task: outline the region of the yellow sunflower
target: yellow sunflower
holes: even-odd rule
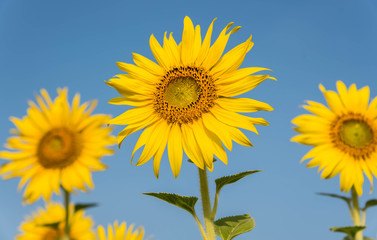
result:
[[[377,176],[377,98],[374,98],[369,105],[369,87],[367,86],[357,90],[356,85],[352,84],[348,90],[342,81],[337,81],[337,87],[338,93],[332,91],[328,91],[321,85],[319,86],[325,97],[329,108],[317,102],[308,101],[304,108],[314,114],[307,114],[299,116],[292,120],[292,123],[296,125],[295,130],[301,134],[292,138],[292,141],[308,145],[315,146],[301,160],[311,159],[307,166],[312,167],[319,166],[319,171],[323,170],[321,174],[321,178],[331,178],[340,173],[340,190],[348,192],[353,186],[358,194],[362,196],[362,187],[364,179],[363,173],[367,176],[373,186],[373,175]]]
[[[105,230],[103,226],[99,226],[97,229],[98,234],[97,235],[97,240],[142,240],[144,236],[144,229],[141,227],[138,228],[134,231],[133,232],[134,225],[130,225],[127,229],[127,226],[125,222],[122,222],[120,226],[116,220],[114,223],[114,229],[112,225],[108,225],[107,233],[107,237],[106,238]]]
[[[85,191],[87,186],[93,189],[93,183],[91,177],[91,171],[103,170],[106,166],[99,160],[103,155],[114,153],[108,146],[115,143],[115,137],[110,135],[111,129],[103,126],[111,117],[107,115],[90,115],[96,105],[96,101],[80,104],[80,94],[75,95],[71,107],[67,100],[67,88],[57,90],[59,96],[52,102],[46,90],[42,89],[41,96],[36,96],[37,104],[29,100],[28,115],[21,119],[10,117],[16,128],[10,131],[15,135],[9,138],[5,146],[11,151],[0,151],[0,158],[10,160],[1,167],[0,172],[4,179],[15,177],[21,177],[19,189],[27,183],[24,194],[24,200],[29,203],[36,201],[41,196],[46,200],[50,198],[52,192],[60,193],[60,184],[69,192],[79,189]]]
[[[48,203],[45,209],[40,208],[37,213],[33,214],[33,216],[27,216],[25,222],[22,223],[20,227],[21,234],[16,237],[17,240],[54,240],[65,239],[65,210],[63,206],[57,203]],[[92,229],[94,224],[91,218],[84,215],[83,209],[76,212],[74,212],[73,204],[70,207],[70,215],[69,222],[70,230],[69,239],[80,240],[95,240],[95,235]],[[50,226],[56,224],[56,228]]]
[[[238,128],[241,128],[258,133],[254,125],[269,125],[264,119],[245,116],[237,112],[244,112],[269,111],[273,110],[270,105],[256,100],[245,98],[232,98],[251,90],[266,79],[275,79],[267,75],[250,75],[268,69],[257,67],[239,68],[243,61],[247,52],[252,48],[251,36],[243,43],[235,47],[223,55],[224,50],[230,35],[238,31],[240,27],[231,28],[233,23],[229,23],[222,31],[211,47],[211,38],[214,20],[209,27],[203,41],[201,36],[199,24],[194,28],[193,24],[189,17],[185,17],[181,44],[177,44],[172,35],[165,34],[162,47],[152,34],[150,38],[150,48],[158,64],[138,54],[133,54],[133,59],[136,65],[118,62],[118,67],[129,74],[119,74],[106,83],[115,89],[123,96],[110,99],[109,104],[136,106],[110,121],[109,124],[127,125],[124,130],[120,132],[117,138],[119,145],[128,135],[145,128],[137,142],[132,156],[141,146],[145,146],[136,165],[141,165],[153,158],[153,165],[156,178],[158,175],[161,158],[167,145],[170,164],[175,178],[179,175],[182,162],[183,151],[199,168],[213,170],[213,154],[217,157],[227,165],[227,155],[222,145],[231,150],[233,141],[245,146],[252,146],[249,140]]]

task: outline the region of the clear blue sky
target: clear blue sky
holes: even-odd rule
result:
[[[341,239],[343,235],[329,232],[328,227],[352,225],[345,203],[316,195],[317,192],[339,193],[339,176],[329,180],[321,180],[316,169],[310,169],[299,163],[300,158],[311,148],[290,142],[290,138],[295,135],[290,120],[305,111],[299,107],[306,100],[325,102],[318,88],[320,82],[328,89],[335,89],[335,82],[340,79],[347,84],[356,83],[358,87],[370,85],[372,96],[377,96],[377,4],[375,0],[304,0],[202,1],[57,1],[0,0],[0,143],[4,144],[12,127],[9,116],[23,117],[26,113],[27,103],[41,88],[45,88],[55,97],[56,88],[68,86],[71,98],[75,92],[80,92],[83,100],[98,99],[99,103],[95,113],[107,113],[115,116],[125,111],[124,107],[108,105],[107,101],[117,95],[115,90],[105,85],[104,81],[121,72],[116,65],[117,61],[132,62],[132,51],[152,58],[149,46],[149,36],[153,33],[160,42],[165,31],[174,32],[175,39],[180,40],[183,24],[183,18],[187,15],[204,30],[216,16],[214,34],[218,34],[227,23],[232,21],[243,28],[231,37],[227,50],[245,40],[251,33],[255,44],[242,65],[271,68],[278,81],[266,81],[245,96],[266,102],[274,107],[276,111],[258,113],[253,116],[263,117],[272,124],[267,127],[258,127],[261,136],[246,132],[255,147],[249,148],[236,145],[232,152],[228,152],[229,166],[217,162],[213,173],[209,174],[211,183],[215,178],[248,170],[261,169],[265,170],[222,190],[219,205],[218,217],[249,213],[256,219],[256,226],[253,231],[237,238],[241,240],[252,239],[266,240],[281,239]],[[99,202],[101,206],[87,211],[98,224],[107,224],[117,220],[144,226],[147,235],[154,235],[154,240],[200,239],[199,229],[189,214],[164,202],[141,194],[143,192],[170,192],[185,195],[199,195],[197,171],[192,164],[184,162],[178,179],[174,179],[166,155],[162,160],[160,178],[155,180],[151,161],[140,167],[130,165],[131,152],[139,134],[135,134],[128,138],[114,156],[102,159],[109,166],[108,170],[92,174],[96,188],[88,194],[77,194],[72,200],[79,202]],[[44,204],[42,200],[27,206],[21,206],[22,194],[16,191],[19,178],[0,182],[0,240],[12,239],[25,216]],[[368,212],[366,236],[377,237],[377,207]],[[365,182],[362,203],[368,198],[377,198],[377,191],[369,195],[370,184]],[[113,134],[118,133],[122,128],[116,127]]]

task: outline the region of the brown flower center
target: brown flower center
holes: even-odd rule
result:
[[[156,91],[154,94],[154,108],[157,113],[169,123],[177,123],[181,124],[191,122],[197,119],[201,118],[202,114],[208,112],[214,104],[215,99],[217,99],[216,89],[215,87],[214,80],[210,74],[202,67],[193,67],[188,66],[184,67],[176,67],[167,72],[161,81],[156,84]]]
[[[71,131],[66,128],[56,128],[46,133],[41,140],[39,144],[38,151],[39,162],[43,167],[48,168],[63,168],[73,163],[77,158],[80,152],[81,148],[80,143],[78,140],[78,136]]]
[[[333,131],[331,135],[333,142],[339,149],[357,159],[362,158],[364,159],[370,156],[371,153],[375,151],[377,144],[377,137],[376,130],[373,126],[372,122],[367,118],[360,114],[349,113],[342,116],[335,120],[332,127]]]

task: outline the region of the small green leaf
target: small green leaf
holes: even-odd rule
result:
[[[222,177],[215,180],[216,186],[216,192],[219,192],[223,186],[236,182],[241,179],[248,175],[262,171],[263,170],[255,170],[253,171],[248,171],[239,173],[234,175]]]
[[[330,228],[330,231],[336,232],[340,232],[345,233],[352,239],[354,239],[357,232],[358,232],[366,228],[365,226],[348,226],[346,227],[336,227]]]
[[[216,235],[218,235],[223,240],[231,240],[237,236],[244,233],[251,231],[254,227],[255,226],[255,222],[253,218],[252,219],[249,214],[234,216],[233,216],[222,218],[214,222],[215,224],[215,229]]]
[[[80,210],[84,210],[85,209],[95,207],[99,205],[96,203],[88,203],[86,204],[82,203],[78,203],[76,204],[75,204],[74,208],[74,212],[76,212]]]
[[[367,211],[365,210],[371,207],[376,206],[377,206],[377,199],[370,199],[372,200],[368,200],[366,203],[364,209],[363,207],[363,211]]]
[[[143,194],[155,197],[165,201],[169,203],[179,207],[187,211],[193,215],[195,215],[195,205],[198,199],[197,197],[193,197],[181,196],[176,194],[164,193],[143,193]]]
[[[363,240],[375,240],[375,239],[367,237],[363,237]]]
[[[61,221],[57,222],[56,222],[44,224],[39,225],[37,226],[43,227],[47,227],[55,229],[53,230],[58,230],[58,227],[61,222]]]
[[[351,204],[351,198],[339,195],[326,193],[318,193],[318,195],[326,196],[334,198],[337,198],[343,200],[348,204]]]

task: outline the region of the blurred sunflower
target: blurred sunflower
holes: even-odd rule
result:
[[[212,46],[210,45],[214,20],[209,27],[202,42],[199,24],[194,28],[193,24],[189,17],[185,17],[181,44],[177,44],[172,35],[165,34],[162,47],[152,33],[150,40],[150,48],[158,64],[138,54],[133,54],[133,59],[136,65],[118,62],[118,67],[129,74],[120,74],[109,80],[107,84],[115,89],[123,96],[114,98],[108,102],[112,104],[136,106],[108,122],[117,125],[127,125],[124,130],[120,132],[117,138],[119,146],[128,135],[145,128],[137,142],[133,154],[144,145],[144,148],[136,165],[141,165],[153,158],[154,171],[157,178],[161,159],[167,145],[169,159],[173,174],[177,178],[181,168],[183,152],[201,169],[207,168],[213,171],[213,154],[217,157],[227,165],[227,155],[222,144],[230,150],[232,149],[232,140],[244,146],[252,146],[249,140],[238,128],[242,128],[258,133],[254,125],[269,125],[263,118],[254,118],[242,115],[236,112],[270,111],[274,109],[268,104],[248,98],[232,98],[251,90],[268,78],[275,79],[267,75],[250,75],[268,69],[257,67],[253,67],[238,69],[242,63],[246,54],[252,47],[251,36],[243,43],[235,47],[223,55],[224,50],[230,35],[238,31],[241,27],[235,27],[230,30],[233,23],[229,23],[222,31]]]
[[[130,225],[127,229],[127,226],[125,222],[122,222],[120,226],[116,220],[114,223],[114,229],[112,225],[108,225],[107,232],[107,236],[106,238],[105,230],[103,226],[99,226],[97,229],[98,234],[97,235],[97,240],[142,240],[144,236],[144,229],[141,227],[138,228],[134,231],[133,232],[134,225]]]
[[[0,151],[0,157],[10,161],[1,166],[0,173],[4,179],[16,177],[21,177],[19,189],[27,183],[24,194],[24,200],[30,204],[42,196],[46,200],[50,198],[52,192],[60,193],[60,184],[70,193],[75,189],[86,190],[86,185],[93,189],[93,183],[91,177],[91,171],[98,171],[107,168],[99,159],[104,155],[114,153],[108,146],[115,143],[115,137],[110,135],[111,129],[103,126],[111,117],[107,115],[90,115],[96,105],[96,101],[80,104],[80,95],[76,93],[71,107],[67,100],[67,88],[57,90],[59,96],[52,102],[46,90],[42,89],[41,96],[36,96],[37,104],[29,100],[28,115],[21,119],[10,117],[17,129],[12,129],[11,133],[15,135],[8,139],[5,147],[12,151]]]
[[[65,239],[65,210],[63,206],[57,203],[47,203],[46,209],[39,208],[37,213],[33,214],[33,216],[27,216],[25,222],[22,223],[20,227],[21,234],[16,237],[17,240],[52,240]],[[84,210],[74,211],[73,205],[71,205],[69,222],[70,230],[69,239],[80,240],[95,240],[95,235],[92,229],[94,224],[91,218],[84,215]]]
[[[352,84],[348,90],[342,81],[337,81],[337,87],[338,93],[332,91],[328,91],[321,85],[319,86],[325,97],[328,105],[330,109],[320,103],[309,101],[304,108],[314,114],[307,114],[299,116],[292,120],[292,123],[296,125],[295,130],[301,134],[292,138],[292,141],[308,145],[315,146],[301,160],[311,159],[307,166],[312,167],[319,166],[319,171],[323,170],[321,174],[321,178],[331,178],[340,173],[340,190],[348,192],[353,186],[358,195],[362,195],[362,187],[364,179],[363,172],[367,176],[373,186],[373,175],[377,176],[377,98],[374,98],[369,105],[369,99],[370,91],[368,86],[362,88],[357,90],[356,85]]]

